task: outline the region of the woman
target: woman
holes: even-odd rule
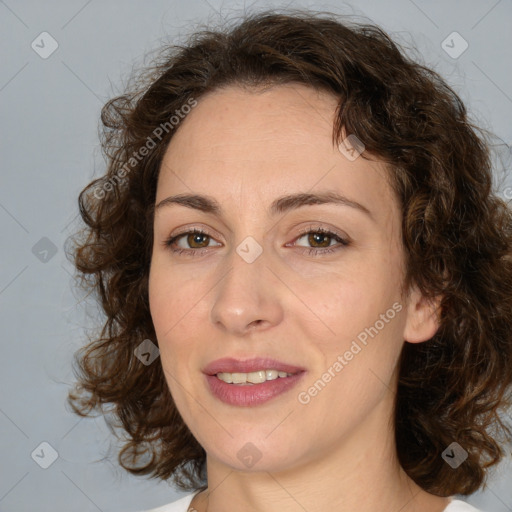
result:
[[[102,330],[78,355],[78,383],[68,400],[81,416],[107,404],[128,438],[118,458],[127,471],[167,479],[194,493],[154,511],[222,512],[227,510],[290,511],[299,510],[449,512],[477,510],[452,496],[471,494],[484,485],[487,469],[503,459],[502,443],[512,434],[497,414],[510,403],[512,339],[509,327],[512,314],[512,215],[506,204],[493,193],[488,149],[481,134],[467,120],[464,104],[436,73],[408,59],[379,27],[341,22],[333,16],[296,11],[285,15],[267,12],[251,16],[227,30],[198,32],[183,47],[164,49],[161,61],[128,93],[112,100],[103,109],[104,147],[109,163],[107,173],[84,189],[79,202],[86,228],[76,242],[75,264],[97,294],[107,317]]]

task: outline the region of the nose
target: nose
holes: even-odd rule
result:
[[[245,262],[234,250],[229,262],[229,269],[215,288],[214,302],[211,311],[211,319],[212,323],[226,332],[238,336],[242,336],[255,330],[265,330],[280,323],[283,318],[283,310],[281,300],[279,281],[271,270],[267,267],[264,252],[252,263]]]

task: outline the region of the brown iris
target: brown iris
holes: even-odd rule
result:
[[[321,243],[320,247],[327,247],[331,244],[330,243],[332,237],[326,234],[322,233],[317,233],[313,232],[308,235],[308,242],[312,245],[314,245],[314,243]],[[324,242],[325,243],[318,242],[318,238],[323,238]],[[327,240],[327,244],[325,244],[326,239]]]

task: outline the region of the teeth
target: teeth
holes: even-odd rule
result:
[[[221,380],[227,383],[240,384],[240,385],[247,384],[255,384],[262,383],[268,380],[274,380],[278,378],[283,378],[291,376],[293,374],[270,369],[268,370],[263,370],[247,373],[218,373],[216,376]]]

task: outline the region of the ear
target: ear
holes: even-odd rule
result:
[[[434,299],[427,300],[414,285],[410,291],[407,301],[406,318],[403,335],[404,340],[411,343],[418,343],[426,341],[432,338],[438,330],[440,323],[440,308],[441,296]]]

